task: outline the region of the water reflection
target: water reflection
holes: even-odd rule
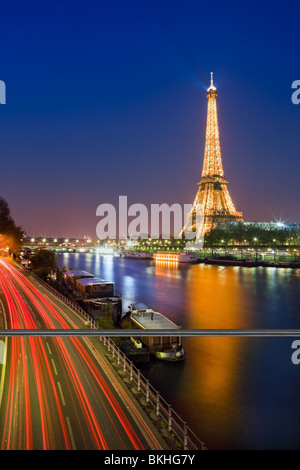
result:
[[[252,299],[244,284],[238,283],[239,269],[232,267],[228,268],[200,266],[193,271],[193,275],[189,281],[188,324],[189,328],[210,329],[228,328],[232,329],[249,327],[251,323],[251,312],[253,308]],[[190,371],[194,370],[194,383],[190,391],[190,400],[200,407],[204,405],[212,410],[212,415],[217,416],[222,412],[222,422],[233,421],[233,411],[230,405],[237,392],[242,372],[238,358],[243,356],[243,342],[232,338],[209,338],[194,339],[189,340],[189,348],[193,353],[189,354],[188,367]]]
[[[193,430],[212,448],[300,448],[300,411],[298,405],[300,385],[299,369],[290,362],[291,344],[290,339],[208,338],[193,338],[183,340],[188,359],[181,364],[152,363],[143,369],[150,381],[187,421]],[[227,328],[231,329],[258,328],[299,328],[300,291],[299,286],[300,270],[229,267],[156,263],[152,261],[139,261],[105,256],[65,254],[59,257],[61,265],[66,265],[75,269],[84,269],[100,277],[113,281],[126,299],[125,308],[133,301],[141,301],[163,313],[176,323],[187,328]]]
[[[126,275],[125,275],[123,279],[122,288],[122,292],[124,304],[123,305],[124,309],[128,309],[127,308],[130,302],[132,302],[132,299],[136,299],[137,292],[136,291],[136,284],[135,280],[132,276]]]
[[[110,255],[108,255],[101,257],[101,255],[97,255],[97,258],[98,256],[100,262],[98,270],[97,271],[96,265],[94,268],[97,273],[100,268],[101,265],[101,276],[106,280],[113,280],[114,276],[114,257]]]
[[[177,262],[161,261],[156,261],[155,264],[154,272],[155,276],[160,276],[164,277],[177,279],[181,279],[181,270],[179,270],[179,263]]]
[[[63,253],[59,255],[59,262],[61,266],[66,266],[73,269],[83,269],[101,278],[113,281],[117,289],[121,291],[129,301],[141,301],[152,307],[156,308],[176,322],[187,328],[299,328],[299,318],[298,311],[300,303],[299,270],[294,270],[270,268],[259,268],[223,267],[204,265],[193,265],[156,263],[148,260],[140,261],[114,257],[105,255]],[[131,278],[131,286],[128,290],[128,277]],[[134,298],[130,299],[131,294]]]

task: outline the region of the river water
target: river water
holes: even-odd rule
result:
[[[300,449],[300,366],[292,363],[292,343],[296,338],[208,338],[185,338],[183,342],[187,355],[186,360],[177,364],[157,361],[139,367],[152,384],[183,418],[200,439],[204,441],[209,449]],[[101,278],[114,281],[116,288],[122,292],[124,309],[133,301],[139,301],[160,312],[184,328],[300,328],[300,270],[268,268],[221,267],[200,264],[194,265],[158,264],[150,260],[135,260],[90,254],[68,253],[59,255],[59,266],[85,270]]]

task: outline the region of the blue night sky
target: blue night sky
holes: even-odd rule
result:
[[[0,106],[0,144],[1,154],[0,195],[8,200],[15,221],[31,235],[56,236],[95,236],[97,206],[102,203],[118,204],[118,195],[128,195],[128,203],[193,203],[203,164],[207,102],[205,91],[209,84],[210,72],[214,70],[215,84],[219,89],[218,110],[223,164],[231,195],[238,211],[243,211],[246,220],[281,220],[300,223],[299,193],[300,169],[300,107],[291,103],[292,81],[300,79],[300,5],[290,1],[277,3],[264,1],[245,2],[157,1],[88,1],[82,2],[72,1],[6,2],[2,5],[0,38],[1,50],[0,79],[5,81],[7,89],[7,104]]]

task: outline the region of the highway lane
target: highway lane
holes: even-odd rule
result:
[[[136,449],[157,449],[161,448],[137,413],[128,397],[108,367],[104,359],[93,350],[88,340],[84,338],[35,337],[29,338],[8,338],[8,350],[2,403],[0,411],[0,449],[107,449],[111,450]],[[33,329],[48,328],[78,328],[78,318],[51,295],[36,288],[25,275],[4,260],[0,260],[0,287],[4,294],[7,306],[7,320],[10,328],[29,328]]]

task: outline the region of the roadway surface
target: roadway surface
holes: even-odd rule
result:
[[[152,449],[162,449],[161,443],[149,429],[120,382],[109,366],[105,358],[96,352],[88,339],[77,337],[64,338],[54,337],[6,337],[6,363],[0,367],[0,449],[22,450],[27,449],[48,449],[52,450],[77,449],[135,450]],[[0,298],[2,305],[0,312],[5,309],[5,318],[1,320],[7,328],[24,329],[87,328],[85,322],[57,298],[8,262],[0,259]]]

